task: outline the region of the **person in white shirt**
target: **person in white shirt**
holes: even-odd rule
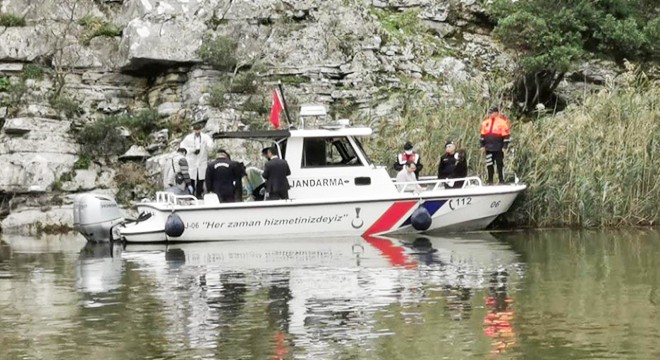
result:
[[[208,163],[208,155],[213,147],[213,141],[210,136],[201,132],[202,126],[199,122],[193,125],[193,132],[184,138],[180,146],[187,150],[186,158],[189,166],[189,172],[193,187],[195,191],[194,195],[198,198],[202,197],[204,190],[205,177]]]
[[[406,162],[402,170],[397,174],[396,178],[396,182],[413,183],[415,184],[410,184],[398,185],[399,190],[405,189],[404,191],[408,192],[421,191],[422,187],[417,183],[417,178],[415,174],[416,166],[414,162],[408,161],[410,162]]]

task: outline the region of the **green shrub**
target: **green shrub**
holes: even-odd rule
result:
[[[0,77],[0,92],[6,92],[10,90],[12,85],[10,79],[7,77],[4,76]]]
[[[210,65],[214,68],[221,71],[232,71],[237,65],[236,51],[238,43],[229,37],[220,36],[213,38],[208,36],[203,39],[202,45],[198,51],[198,54],[203,62]]]
[[[85,45],[89,45],[91,39],[101,36],[111,37],[122,36],[122,29],[114,24],[109,23],[101,18],[88,15],[79,20],[79,24],[84,27],[84,32],[82,36],[81,42]]]
[[[114,180],[119,187],[115,196],[119,204],[128,205],[133,201],[148,197],[152,197],[158,189],[159,182],[147,176],[147,171],[144,165],[131,162],[127,163],[122,163],[116,170]]]
[[[86,125],[77,133],[77,140],[81,144],[83,153],[92,158],[107,157],[119,155],[123,154],[134,143],[146,145],[149,135],[160,128],[159,116],[156,111],[147,110],[134,114],[108,116]],[[130,138],[123,136],[119,130],[122,126],[131,132]]]
[[[554,108],[554,90],[563,78],[565,72],[570,70],[577,61],[596,55],[611,58],[621,62],[625,59],[632,60],[659,60],[660,56],[658,41],[660,33],[660,8],[655,0],[642,0],[636,1],[612,0],[595,2],[590,0],[558,0],[550,7],[545,0],[514,1],[508,0],[493,0],[487,7],[489,14],[496,23],[494,31],[495,38],[516,52],[519,68],[516,97],[516,103],[524,103],[523,111],[533,111],[538,102]]]
[[[82,154],[79,158],[74,164],[74,170],[79,170],[88,169],[91,164],[91,160],[87,154]]]
[[[250,112],[254,112],[260,115],[264,115],[269,113],[270,109],[270,104],[266,97],[262,96],[258,96],[254,95],[256,96],[251,96],[242,104],[241,109],[243,111]]]
[[[75,175],[75,171],[69,171],[61,174],[59,178],[59,181],[63,183],[66,182],[72,181],[74,179]]]
[[[257,76],[255,72],[247,71],[249,72],[239,73],[235,76],[233,78],[231,82],[230,90],[232,93],[251,94],[255,94],[258,88],[257,80]]]
[[[401,12],[389,10],[373,9],[372,12],[378,19],[382,26],[387,32],[389,34],[401,39],[404,36],[409,36],[423,32],[422,31],[421,24],[418,16],[420,12],[418,9],[412,9]]]
[[[33,64],[28,64],[24,66],[22,74],[22,78],[25,79],[30,79],[39,80],[43,79],[44,73],[44,69],[41,67],[37,65]]]
[[[117,26],[113,24],[108,23],[104,23],[102,26],[93,33],[94,37],[102,36],[111,37],[117,37],[122,35],[122,29]]]
[[[211,89],[210,93],[209,104],[214,107],[219,109],[223,107],[225,101],[224,97],[226,93],[226,88],[223,84],[215,86]]]
[[[0,14],[0,27],[22,27],[26,25],[25,19],[19,16],[12,14]]]
[[[276,76],[276,78],[274,79],[281,81],[282,84],[289,85],[298,85],[308,83],[312,81],[309,77],[301,75],[279,75],[281,76]]]
[[[66,118],[71,118],[79,114],[80,109],[77,102],[65,95],[61,95],[57,97],[51,97],[49,100],[51,107],[60,113],[65,115]]]

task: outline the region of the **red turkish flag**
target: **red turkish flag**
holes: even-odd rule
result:
[[[279,93],[276,88],[276,90],[274,90],[273,99],[270,115],[270,123],[278,130],[280,123],[280,115],[283,109],[283,105]]]

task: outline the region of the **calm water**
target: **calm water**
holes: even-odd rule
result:
[[[4,238],[0,242],[0,359],[435,359],[496,358],[553,359],[660,359],[660,233],[649,230],[629,230],[616,232],[570,231],[523,232],[401,239],[360,239],[297,241],[289,240],[168,246],[90,246],[78,237]]]

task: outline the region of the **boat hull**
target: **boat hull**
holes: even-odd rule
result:
[[[372,199],[318,202],[304,201],[275,201],[212,205],[167,206],[145,202],[137,206],[138,211],[153,214],[148,220],[135,224],[128,224],[119,230],[124,241],[137,243],[154,242],[183,242],[237,240],[269,238],[294,238],[364,236],[403,233],[419,233],[411,224],[411,216],[414,210],[421,206],[427,209],[432,218],[431,227],[425,231],[434,233],[476,230],[484,229],[499,215],[507,211],[519,193],[526,188],[523,184],[497,187],[480,187],[472,191],[458,190],[444,191],[440,194],[434,193],[420,194],[415,197],[411,194],[391,199]],[[185,226],[183,234],[177,238],[165,235],[165,222],[172,212],[181,218]]]

